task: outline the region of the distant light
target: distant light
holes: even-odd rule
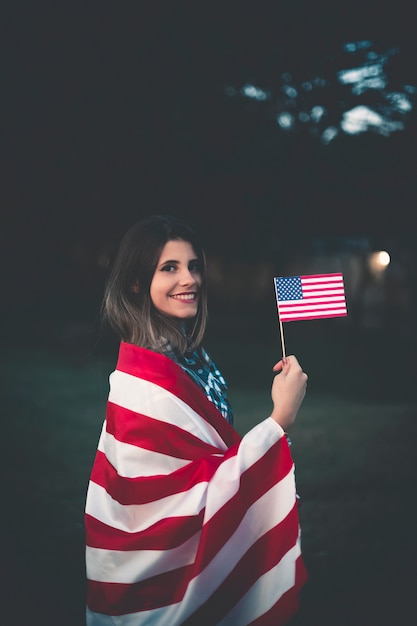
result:
[[[392,92],[386,96],[387,98],[392,104],[396,109],[402,112],[408,112],[412,109],[412,105],[410,101],[404,94],[397,92]]]
[[[341,125],[343,131],[349,134],[358,134],[367,131],[370,126],[373,127],[381,125],[383,121],[382,117],[376,112],[364,105],[360,105],[344,113]]]
[[[390,256],[388,252],[384,251],[381,251],[377,253],[378,255],[377,257],[379,262],[381,266],[386,267],[390,264]]]
[[[312,82],[315,87],[324,87],[327,83],[328,85],[328,80],[322,77],[318,76],[312,80]]]
[[[318,123],[325,113],[326,111],[324,107],[319,105],[317,105],[311,108],[310,115],[312,119],[315,123]]]
[[[292,98],[296,98],[298,94],[297,90],[293,87],[288,85],[284,85],[282,88],[282,90],[288,97]]]
[[[281,128],[287,130],[292,128],[294,124],[295,120],[293,116],[290,113],[286,112],[281,112],[277,117],[277,122]]]
[[[241,90],[242,95],[246,96],[246,97],[260,101],[266,101],[269,97],[269,93],[251,84],[245,84]]]
[[[360,95],[368,90],[382,90],[386,87],[387,83],[384,77],[380,76],[373,78],[368,78],[356,84],[352,88],[352,93],[357,96]]]
[[[344,45],[344,50],[349,53],[353,53],[360,49],[366,49],[372,46],[372,41],[368,40],[360,40],[362,41],[353,42],[349,42]]]
[[[299,120],[303,123],[306,123],[310,121],[310,116],[305,111],[301,111],[298,115]]]
[[[356,135],[370,130],[375,130],[384,136],[388,136],[393,132],[404,129],[404,124],[400,121],[395,121],[384,118],[377,112],[364,105],[360,105],[344,113],[340,126],[345,133]]]
[[[330,126],[324,130],[321,136],[321,141],[326,145],[330,143],[338,134],[338,132],[339,132],[337,128],[333,126]]]
[[[378,251],[371,254],[370,255],[368,260],[370,268],[373,273],[378,275],[385,271],[390,263],[390,254],[386,251]]]
[[[338,79],[340,83],[345,84],[352,84],[360,82],[367,78],[379,76],[381,73],[382,67],[379,63],[362,67],[354,68],[347,70],[342,70],[338,72]]]

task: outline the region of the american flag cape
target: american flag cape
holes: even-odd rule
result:
[[[300,550],[300,537],[293,463],[286,438],[281,428],[269,416],[241,438],[181,367],[167,357],[127,343],[121,343],[116,370],[110,375],[110,389],[105,420],[87,492],[86,513],[87,626],[163,626],[215,624],[232,626],[285,624],[297,610],[300,590],[307,578]]]

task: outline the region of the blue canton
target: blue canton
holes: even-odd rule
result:
[[[281,278],[276,278],[276,282],[278,298],[279,301],[298,300],[302,300],[303,296],[301,278],[299,277],[285,277]]]

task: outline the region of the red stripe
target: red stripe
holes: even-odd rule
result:
[[[250,623],[249,626],[271,626],[272,623],[275,626],[285,626],[293,616],[299,610],[299,596],[301,587],[307,582],[308,576],[303,562],[301,556],[297,560],[295,566],[295,585],[285,593],[271,609],[263,615]]]
[[[215,624],[234,607],[256,582],[261,576],[277,565],[282,558],[296,543],[298,536],[298,513],[296,505],[284,520],[269,531],[251,546],[232,571],[207,601],[184,622],[182,626],[191,626],[192,624],[205,623]]]
[[[192,460],[204,454],[220,453],[218,449],[179,427],[130,410],[108,402],[106,417],[106,431],[119,441],[181,459]]]
[[[121,551],[144,550],[168,550],[179,546],[190,538],[201,529],[204,513],[204,509],[197,515],[186,517],[173,517],[162,519],[144,531],[133,533],[129,533],[115,528],[102,522],[87,514],[85,516],[85,523],[88,547]]]
[[[307,315],[290,317],[288,316],[281,316],[281,321],[290,321],[305,320],[321,318],[321,317],[326,318],[337,317],[341,316],[345,317],[347,314],[346,312],[334,313],[330,313],[325,311],[319,315],[318,313]]]
[[[105,583],[89,580],[88,587],[87,604],[91,611],[108,615],[120,615],[153,609],[170,605],[181,601],[189,583],[193,566],[190,565],[150,578],[145,581],[130,584],[114,583]]]
[[[91,480],[105,489],[112,498],[123,505],[135,505],[144,504],[175,494],[185,492],[201,482],[209,481],[222,461],[224,457],[205,457],[195,463],[191,462],[186,466],[167,475],[145,476],[130,478],[120,476],[102,452],[98,451],[91,475]]]
[[[295,306],[287,307],[283,312],[284,314],[304,312],[320,312],[324,313],[329,310],[334,309],[347,309],[343,303],[328,303],[325,308],[318,308],[311,304],[306,304],[302,306]]]
[[[241,475],[240,488],[238,492],[228,500],[202,528],[201,541],[204,545],[204,550],[200,550],[196,560],[196,573],[202,571],[239,527],[243,517],[250,506],[287,475],[292,468],[293,464],[286,439],[283,437],[269,449],[267,453],[245,472]]]
[[[295,307],[288,307],[282,312],[285,314],[295,313],[294,314],[310,312],[315,312],[324,314],[329,311],[336,309],[341,310],[341,309],[345,310],[347,308],[343,304],[335,303],[334,305],[330,304],[325,308],[318,308],[314,306],[310,305],[299,306]]]
[[[329,273],[325,274],[311,275],[300,276],[301,279],[315,279],[317,278],[322,279],[340,277],[342,280],[342,273]]]
[[[224,418],[213,403],[209,401],[205,394],[180,366],[166,356],[122,341],[119,351],[119,356],[116,369],[154,383],[169,391],[179,397],[204,419],[214,427],[228,446],[237,443],[241,438],[238,434]]]

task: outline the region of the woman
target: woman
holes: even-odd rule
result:
[[[89,626],[113,624],[124,626],[198,624],[241,626],[247,624],[285,624],[297,608],[299,591],[306,578],[300,552],[298,519],[293,464],[284,432],[294,421],[305,394],[307,378],[293,355],[275,365],[272,388],[273,412],[242,438],[234,430],[224,379],[202,346],[207,316],[205,257],[192,228],[176,218],[155,215],[135,225],[123,239],[107,283],[104,301],[104,316],[121,340],[117,368],[112,374],[106,416],[89,484],[86,506],[88,603],[87,622]]]

